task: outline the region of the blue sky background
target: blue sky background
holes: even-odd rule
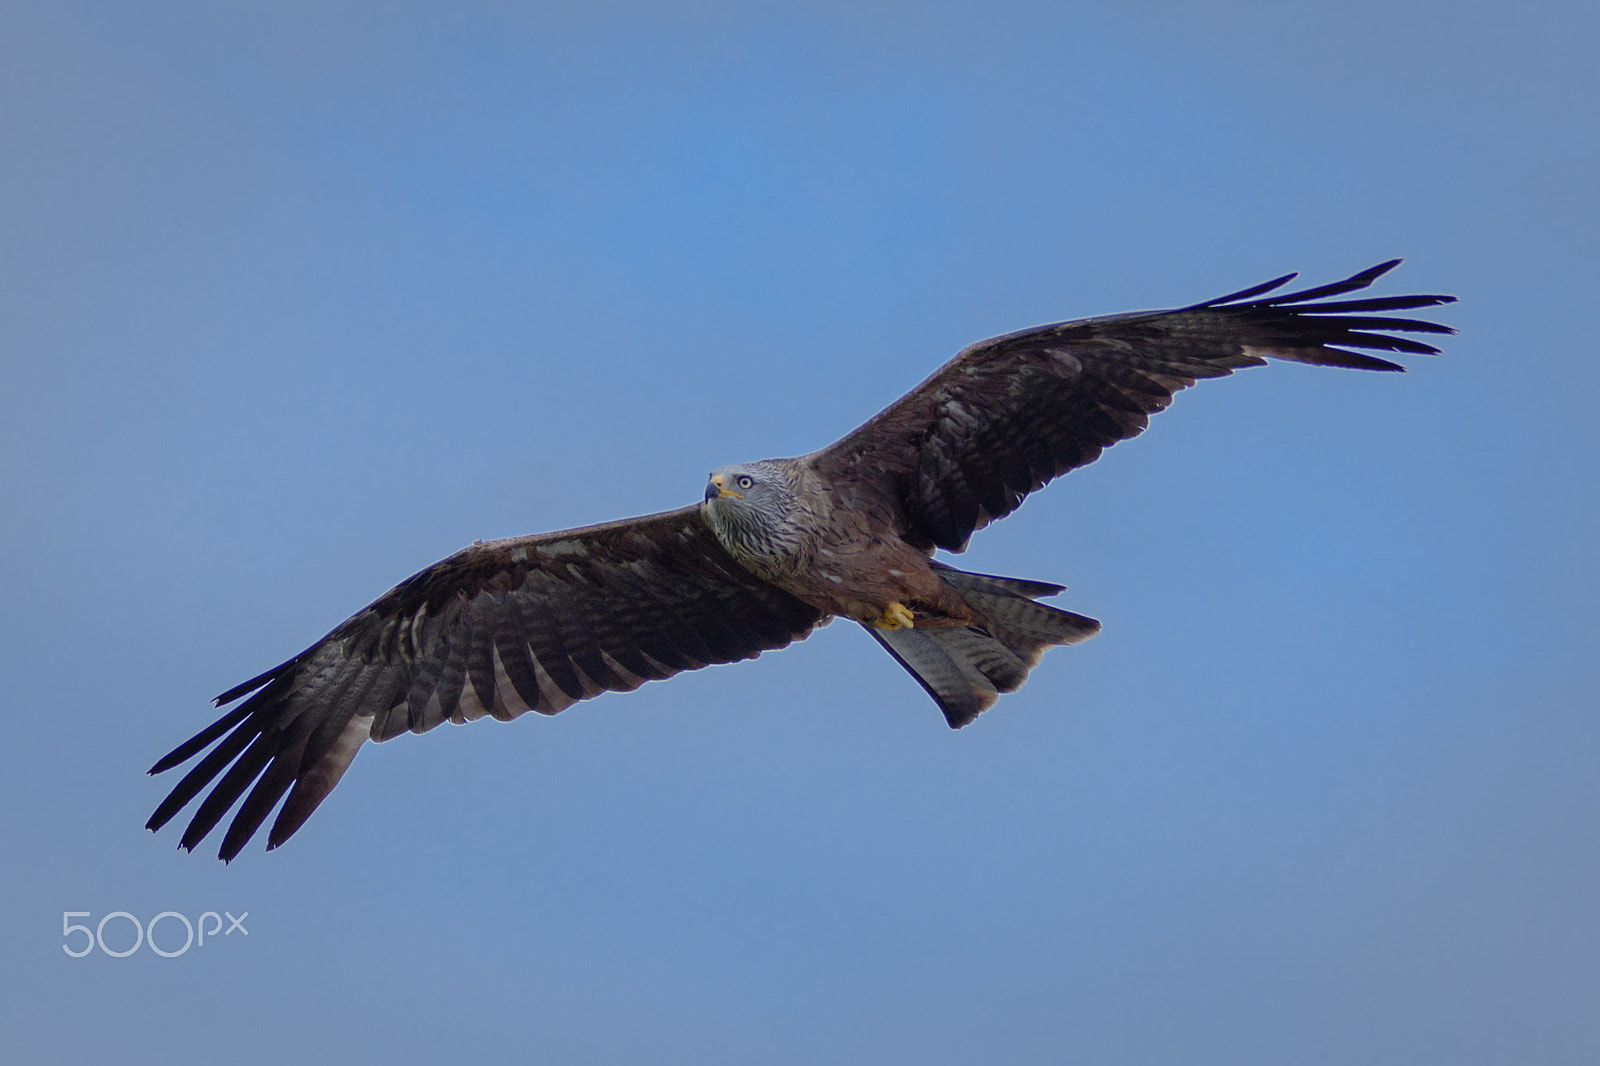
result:
[[[551,1061],[569,1063],[1592,1063],[1600,1053],[1600,721],[1596,711],[1596,289],[1600,164],[1591,6],[1356,2],[1190,4],[417,5],[8,3],[0,11],[0,636],[8,739],[0,756],[0,1057],[9,1062]],[[861,631],[838,623],[797,648],[511,724],[448,728],[363,750],[343,784],[287,848],[224,865],[140,827],[173,782],[142,771],[213,716],[208,698],[296,652],[399,579],[471,540],[567,527],[691,502],[714,464],[818,448],[885,405],[970,341],[1044,321],[1201,300],[1296,268],[1317,284],[1399,254],[1409,259],[1383,290],[1458,293],[1446,355],[1401,377],[1276,366],[1187,392],[1147,435],[1059,483],[977,538],[964,567],[1069,583],[1062,604],[1106,622],[1096,641],[1050,654],[1025,688],[961,733]],[[173,959],[63,955],[60,913],[249,911],[248,930]]]

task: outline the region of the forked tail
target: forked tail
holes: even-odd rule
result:
[[[1100,631],[1097,620],[1035,602],[1038,597],[1057,594],[1065,587],[1049,583],[969,573],[936,563],[932,564],[947,584],[958,591],[979,616],[979,622],[964,627],[887,629],[866,626],[874,638],[917,679],[939,705],[953,729],[968,724],[996,701],[1000,694],[1017,690],[1048,647],[1081,643]]]

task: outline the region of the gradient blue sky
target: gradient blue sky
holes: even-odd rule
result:
[[[1600,717],[1596,713],[1596,293],[1600,173],[1593,5],[1380,3],[450,5],[22,3],[0,7],[0,620],[8,740],[0,757],[0,1059],[10,1062],[546,1061],[568,1063],[1593,1063],[1600,1054]],[[172,782],[142,770],[210,718],[209,697],[298,651],[398,579],[474,539],[566,527],[693,501],[710,466],[818,448],[883,406],[969,341],[1043,321],[1200,300],[1294,269],[1320,283],[1399,254],[1410,258],[1383,290],[1458,293],[1446,355],[1402,377],[1276,366],[1187,392],[1152,428],[978,537],[963,566],[1069,583],[1063,605],[1104,620],[1099,639],[1049,656],[1024,690],[960,733],[862,632],[839,623],[794,649],[503,726],[490,722],[371,747],[290,847],[224,865],[140,827]],[[248,930],[175,959],[63,955],[59,913],[249,911]]]

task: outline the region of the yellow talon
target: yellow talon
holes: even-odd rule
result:
[[[891,630],[903,628],[909,629],[914,627],[914,613],[899,602],[891,602],[885,608],[882,617],[872,623],[878,627]]]

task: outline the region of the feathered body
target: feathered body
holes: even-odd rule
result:
[[[157,830],[210,785],[179,844],[192,849],[244,797],[222,841],[221,858],[232,859],[282,800],[267,847],[290,837],[332,790],[363,743],[489,716],[505,720],[531,710],[551,715],[581,699],[783,647],[836,615],[858,620],[930,692],[952,726],[962,726],[1022,682],[1047,647],[1080,642],[1100,629],[1096,621],[1035,602],[1063,590],[1058,584],[961,572],[933,558],[934,549],[962,552],[973,532],[1015,510],[1029,493],[1146,428],[1148,418],[1194,382],[1275,360],[1393,372],[1399,365],[1352,349],[1434,355],[1438,349],[1392,332],[1449,333],[1445,326],[1385,313],[1451,302],[1436,294],[1339,300],[1395,267],[1394,260],[1330,285],[1271,297],[1292,275],[1180,310],[1126,314],[1041,326],[969,346],[910,393],[833,445],[803,457],[734,465],[712,473],[703,502],[673,511],[568,531],[475,544],[412,576],[297,656],[217,698],[245,701],[156,763],[155,774],[210,750],[173,789],[147,823]]]
[[[838,493],[817,473],[811,456],[732,465],[713,472],[701,511],[719,542],[739,564],[825,614],[869,621],[879,618],[891,602],[919,605],[919,623],[945,625],[969,622],[973,614],[959,594],[945,585],[931,565],[931,551],[911,546],[900,533],[901,519],[893,500],[855,484]]]

